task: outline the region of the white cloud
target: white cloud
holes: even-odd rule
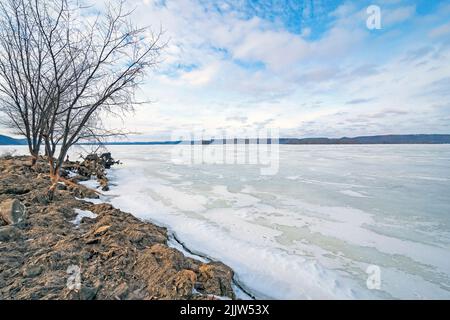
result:
[[[141,25],[163,26],[165,39],[170,40],[158,72],[150,76],[140,95],[155,101],[152,105],[138,107],[136,115],[126,119],[124,125],[132,131],[138,131],[150,136],[170,135],[170,130],[202,126],[213,129],[223,127],[257,126],[264,122],[281,128],[284,133],[294,135],[345,135],[364,133],[380,133],[398,130],[414,131],[443,130],[444,126],[437,126],[440,120],[450,115],[448,108],[431,108],[442,101],[442,96],[433,89],[436,81],[450,76],[449,56],[450,49],[443,41],[450,28],[443,13],[419,19],[415,6],[403,6],[401,1],[386,0],[382,2],[382,24],[389,31],[371,32],[365,27],[366,11],[359,3],[347,2],[325,16],[332,18],[321,35],[317,36],[317,26],[310,25],[299,34],[292,33],[278,21],[269,21],[259,17],[243,18],[242,14],[234,10],[237,2],[223,2],[222,13],[204,7],[197,0],[183,0],[159,2],[143,0],[133,14],[134,21]],[[407,30],[401,29],[401,22],[410,21],[415,27]],[[418,121],[425,113],[428,121]],[[117,121],[111,121],[116,126],[123,125]],[[360,101],[352,104],[348,101]]]
[[[400,59],[406,53],[419,49],[412,43],[406,43],[394,54],[385,51],[390,42],[401,36],[400,30],[380,35],[372,34],[365,28],[365,10],[352,3],[345,4],[329,14],[337,19],[319,39],[311,39],[312,30],[302,34],[294,34],[258,17],[245,19],[231,10],[222,14],[212,11],[206,11],[195,1],[181,0],[161,6],[150,3],[145,10],[139,10],[140,20],[161,22],[171,40],[161,71],[175,65],[196,65],[192,69],[175,71],[175,75],[160,74],[154,77],[155,81],[147,92],[150,97],[156,96],[158,102],[149,108],[157,109],[158,113],[151,116],[152,124],[147,126],[143,119],[138,123],[142,131],[151,134],[152,130],[163,132],[169,123],[173,127],[197,124],[210,128],[243,126],[243,122],[229,120],[238,117],[247,119],[246,125],[261,123],[270,119],[270,124],[296,134],[307,132],[319,135],[330,134],[335,126],[335,132],[374,130],[388,130],[390,122],[396,128],[404,128],[408,123],[398,124],[397,119],[409,119],[411,113],[419,115],[440,98],[426,95],[424,88],[440,77],[450,74],[448,67],[442,67],[448,50],[440,58],[427,55],[423,65],[419,67],[411,65],[412,61]],[[415,6],[396,7],[390,2],[389,9],[383,10],[383,24],[395,25],[408,20],[415,21]],[[245,63],[263,63],[265,68],[244,68],[234,63],[237,59]],[[147,111],[141,110],[138,118],[145,119]],[[356,104],[346,103],[357,99],[364,102]],[[366,116],[367,126],[365,130],[362,124]],[[311,103],[319,99],[323,100],[321,104]],[[390,117],[381,117],[384,111]],[[353,122],[356,117],[360,126]],[[391,113],[385,110],[398,110]]]
[[[391,26],[405,21],[412,18],[414,15],[416,11],[416,9],[415,5],[410,5],[412,6],[407,6],[394,9],[390,9],[382,10],[382,20],[383,26]]]
[[[447,36],[450,34],[450,23],[447,23],[435,28],[430,31],[429,35],[434,38],[436,37]]]

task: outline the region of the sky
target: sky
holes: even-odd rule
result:
[[[368,1],[320,0],[148,0],[136,1],[128,0],[128,6],[134,7],[133,20],[138,25],[149,25],[155,30],[164,29],[163,39],[168,42],[157,69],[150,72],[137,96],[153,103],[137,106],[135,113],[123,119],[110,118],[105,121],[113,128],[124,128],[139,135],[128,138],[132,140],[168,140],[175,130],[197,129],[239,131],[243,129],[278,128],[283,137],[332,137],[387,134],[428,133],[450,133],[450,2],[433,0],[372,0]],[[366,24],[369,15],[366,10],[371,4],[380,7],[381,29],[369,29]]]

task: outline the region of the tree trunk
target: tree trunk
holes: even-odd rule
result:
[[[54,197],[58,184],[60,180],[60,167],[59,163],[55,163],[54,159],[53,158],[49,158],[50,171],[50,175],[51,185],[48,191],[48,197],[49,201],[52,201]]]
[[[38,155],[33,153],[31,155],[31,167],[34,169],[36,169],[37,165]]]

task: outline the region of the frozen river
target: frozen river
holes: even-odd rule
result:
[[[188,146],[110,146],[114,157],[122,161],[123,165],[115,167],[110,173],[114,185],[108,193],[112,204],[141,218],[157,222],[170,228],[186,246],[202,254],[222,261],[234,269],[241,284],[258,298],[314,299],[353,298],[450,298],[450,145],[295,146],[281,145],[279,155],[278,174],[262,176],[259,167],[252,165],[205,164],[186,165],[173,163],[173,148],[188,148]]]

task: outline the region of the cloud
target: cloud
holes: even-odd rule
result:
[[[412,5],[410,6],[401,7],[399,8],[382,10],[382,22],[383,26],[390,26],[404,22],[407,20],[411,19],[414,15],[416,11],[416,5]]]
[[[365,99],[361,98],[362,99],[354,99],[346,102],[347,105],[349,105],[362,104],[367,103],[374,100],[374,98]]]
[[[382,30],[370,30],[366,28],[366,8],[370,1],[327,1],[323,0],[309,1],[261,1],[239,0],[206,1],[194,0],[160,1],[147,0],[138,2],[128,0],[130,7],[138,6],[133,14],[133,21],[139,25],[150,25],[157,29],[161,24],[165,31],[163,39],[169,41],[161,64],[155,72],[151,73],[139,94],[145,100],[153,100],[153,104],[138,106],[135,115],[126,119],[124,124],[129,130],[141,132],[147,136],[169,134],[175,128],[191,128],[196,125],[214,128],[270,125],[281,128],[281,132],[300,135],[307,134],[322,136],[380,133],[398,130],[416,131],[445,130],[440,120],[449,116],[449,108],[431,108],[449,97],[445,88],[450,72],[450,44],[447,38],[450,28],[445,1],[425,14],[409,1],[391,0],[379,0],[382,11]],[[427,121],[419,121],[419,117],[427,117]],[[113,126],[120,125],[111,120]]]
[[[367,115],[366,117],[369,118],[374,118],[376,119],[390,117],[397,116],[401,115],[400,116],[408,114],[408,112],[403,110],[388,109],[380,112],[375,113]]]
[[[241,123],[246,123],[248,119],[248,117],[242,116],[230,116],[232,117],[228,117],[227,116],[226,121],[235,121]]]
[[[219,69],[221,65],[217,64],[210,64],[199,69],[191,71],[185,72],[180,76],[180,80],[186,84],[196,86],[201,86],[205,85],[209,83],[213,80]]]
[[[446,97],[450,96],[450,89],[449,91],[450,85],[450,76],[448,77],[444,77],[444,78],[433,81],[428,87],[429,91],[425,92],[426,95],[433,94],[431,95],[442,96]]]
[[[403,60],[403,61],[408,62],[413,62],[417,60],[425,58],[425,57],[434,52],[434,48],[431,46],[422,46],[422,47],[408,51],[405,56]]]
[[[449,35],[450,33],[450,22],[445,24],[444,24],[431,30],[429,34],[431,38],[432,37],[435,38]]]

